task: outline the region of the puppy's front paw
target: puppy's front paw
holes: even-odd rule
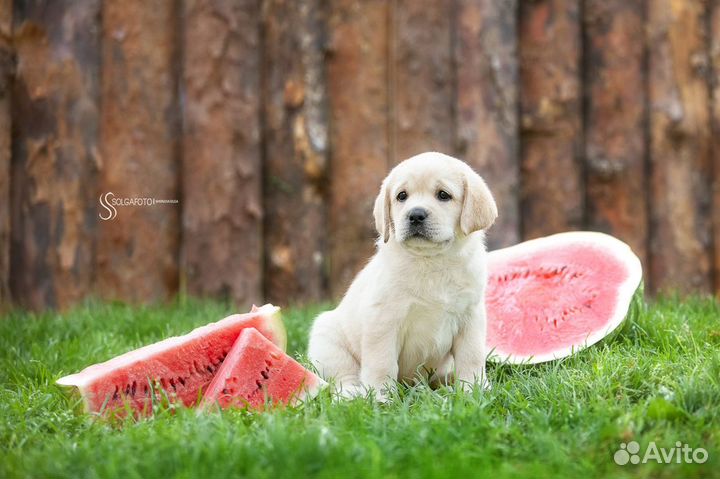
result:
[[[456,381],[455,386],[458,390],[462,390],[467,393],[471,393],[477,388],[483,392],[492,390],[492,386],[490,382],[485,378],[476,382],[462,381]]]
[[[390,399],[389,394],[386,390],[382,389],[383,390],[375,390],[373,395],[376,402],[383,404],[389,403]]]
[[[376,388],[372,387],[368,387],[361,384],[351,384],[341,384],[336,389],[336,393],[340,399],[344,399],[365,398],[369,397],[374,398],[374,400],[380,403],[387,403],[390,399],[390,397],[388,389],[383,387]]]
[[[392,384],[378,384],[380,385],[365,386],[365,392],[377,402],[382,404],[387,403],[390,401],[394,387],[396,387]]]
[[[346,383],[345,384],[341,384],[336,387],[336,393],[340,399],[353,399],[357,397],[365,397],[365,389],[360,384]]]

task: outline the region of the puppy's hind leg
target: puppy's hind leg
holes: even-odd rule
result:
[[[359,377],[360,365],[346,345],[343,339],[342,333],[339,329],[337,320],[334,316],[334,311],[328,311],[318,316],[313,325],[310,335],[308,350],[308,357],[322,378],[328,381],[333,381],[337,390],[342,396],[349,397],[354,396],[361,390]]]

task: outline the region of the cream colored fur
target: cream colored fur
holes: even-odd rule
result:
[[[397,165],[383,182],[374,207],[375,222],[379,235],[376,254],[354,280],[338,307],[317,317],[310,333],[309,357],[324,379],[333,379],[344,395],[353,395],[371,389],[382,399],[395,381],[411,381],[428,371],[435,371],[431,380],[447,381],[458,380],[464,388],[477,384],[488,387],[485,372],[485,348],[486,320],[484,294],[487,277],[484,232],[497,218],[497,209],[491,193],[482,179],[464,162],[440,153],[430,152],[415,156]],[[408,214],[422,208],[427,213],[421,237],[413,227]],[[438,197],[440,189],[452,196],[450,200],[441,201]],[[401,192],[408,194],[406,200],[397,199]]]

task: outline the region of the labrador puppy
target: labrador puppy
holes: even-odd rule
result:
[[[485,350],[486,318],[484,294],[487,277],[484,232],[497,218],[497,206],[484,180],[462,161],[440,153],[428,152],[409,158],[396,166],[384,180],[374,206],[375,225],[379,235],[376,254],[354,280],[337,308],[319,315],[314,322],[310,335],[308,356],[322,377],[334,380],[343,395],[351,396],[373,390],[379,399],[385,398],[388,390],[397,381],[414,381],[420,376],[445,383],[455,380],[465,388],[478,384],[489,388],[485,373]]]

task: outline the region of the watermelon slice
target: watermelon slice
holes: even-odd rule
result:
[[[488,324],[486,343],[492,359],[513,363],[537,363],[566,357],[579,350],[596,343],[618,328],[628,313],[633,297],[641,282],[642,270],[640,260],[625,243],[609,235],[593,232],[568,232],[528,241],[517,245],[488,253],[488,283],[486,297]]]
[[[166,397],[172,402],[180,401],[187,406],[195,404],[203,391],[210,383],[221,364],[243,330],[249,328],[259,331],[282,350],[286,344],[286,333],[277,307],[269,304],[258,308],[254,307],[251,313],[233,315],[219,321],[198,328],[183,336],[172,337],[118,356],[106,362],[90,366],[78,373],[60,378],[56,384],[76,387],[84,400],[85,409],[91,413],[117,409],[128,403],[135,411],[149,413],[152,401]]]
[[[234,407],[245,407],[262,410],[267,401],[273,404],[295,404],[299,401],[315,396],[321,387],[326,384],[323,380],[287,355],[253,328],[244,329],[206,391],[201,408],[206,409],[218,404],[221,408]]]

